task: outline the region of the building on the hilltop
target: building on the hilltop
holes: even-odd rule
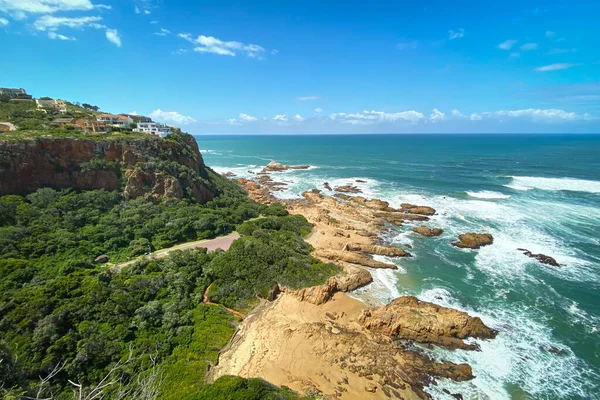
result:
[[[139,122],[146,123],[152,122],[152,118],[137,114],[119,114],[119,115],[131,118],[135,123],[141,123]]]
[[[108,125],[115,127],[128,128],[132,125],[134,121],[131,117],[123,115],[105,114],[100,114],[96,117],[98,122],[102,122]]]
[[[156,122],[148,122],[146,123],[138,123],[136,129],[135,127],[134,132],[146,133],[155,135],[163,138],[174,132],[171,128],[165,124]]]
[[[0,122],[0,133],[3,132],[13,131],[17,129],[12,123],[6,122]]]
[[[52,124],[57,126],[60,128],[64,128],[67,126],[74,126],[75,128],[75,123],[76,119],[72,118],[57,118],[52,121]]]
[[[11,101],[14,100],[32,100],[32,96],[27,94],[24,88],[0,88],[0,96],[7,96]]]
[[[63,100],[56,100],[48,98],[40,98],[35,100],[37,105],[38,110],[39,109],[46,109],[53,108],[57,110],[62,113],[66,113],[67,111],[67,105],[65,101]]]

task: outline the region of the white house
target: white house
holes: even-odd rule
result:
[[[128,116],[121,115],[105,114],[101,114],[97,116],[97,121],[116,127],[129,128],[133,122],[133,119]]]
[[[61,100],[55,100],[47,98],[43,98],[41,99],[36,99],[37,108],[40,109],[50,108],[54,108],[58,110],[59,112],[63,113],[67,112],[67,105],[65,101]]]
[[[163,138],[167,136],[172,133],[172,129],[165,124],[154,122],[143,122],[145,123],[139,122],[133,132],[138,132],[152,134]]]

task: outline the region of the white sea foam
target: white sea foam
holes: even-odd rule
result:
[[[600,181],[587,180],[570,178],[550,178],[540,177],[512,176],[513,182],[508,187],[519,190],[526,190],[535,189],[551,191],[574,191],[594,193],[600,193]]]
[[[486,191],[474,192],[468,191],[465,193],[471,197],[483,199],[507,199],[511,197],[512,196],[508,195],[502,193],[491,191]]]
[[[430,386],[427,390],[437,398],[445,398],[441,389],[446,388],[450,391],[461,393],[467,398],[512,399],[506,388],[507,383],[518,385],[535,398],[561,398],[586,397],[590,395],[586,383],[586,374],[594,374],[589,366],[575,356],[569,348],[553,339],[552,330],[548,327],[535,321],[528,309],[517,307],[499,307],[493,306],[483,312],[477,312],[460,304],[447,289],[442,288],[426,289],[417,297],[422,300],[465,311],[474,316],[478,316],[489,326],[501,331],[494,340],[469,340],[480,345],[481,352],[465,351],[453,351],[437,348],[431,353],[437,360],[448,360],[458,363],[468,362],[473,368],[475,379],[468,383],[456,383],[445,380],[440,380],[441,386]],[[547,351],[552,348],[558,349],[563,354],[557,355]]]

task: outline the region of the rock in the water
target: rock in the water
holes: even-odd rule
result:
[[[557,262],[554,258],[543,254],[535,254],[530,251],[526,249],[521,249],[521,248],[517,250],[524,252],[523,253],[523,254],[540,262],[540,263],[556,267],[561,267],[562,265]]]
[[[419,301],[415,296],[405,296],[393,300],[390,304],[375,309],[363,311],[358,321],[367,329],[393,338],[411,340],[422,343],[431,343],[453,349],[459,348],[469,350],[477,349],[476,345],[467,344],[462,340],[471,337],[485,339],[492,339],[498,332],[488,327],[477,317],[471,317],[466,312],[444,307],[431,303]]]
[[[455,246],[461,248],[479,249],[481,247],[493,244],[493,236],[490,234],[467,233],[459,235],[459,241],[451,244]]]
[[[107,263],[109,261],[109,257],[106,255],[100,255],[94,259],[94,262],[100,264]]]
[[[329,183],[328,182],[324,182],[323,186],[330,191],[332,191],[332,189]]]
[[[434,228],[432,229],[428,227],[424,226],[420,226],[418,227],[414,227],[413,226],[412,231],[421,235],[428,237],[440,236],[444,232],[443,229],[438,228]]]
[[[222,176],[227,177],[234,177],[237,175],[232,172],[226,172],[222,174]]]
[[[420,206],[407,203],[402,203],[401,206],[401,211],[412,214],[416,214],[430,216],[434,215],[436,212],[436,210],[430,207],[426,206]]]
[[[336,192],[347,193],[362,193],[362,190],[357,187],[350,184],[349,185],[345,185],[339,186],[334,189]]]
[[[271,161],[268,165],[264,167],[261,173],[276,172],[280,172],[290,170],[308,169],[311,166],[305,165],[291,166],[285,165],[275,161]]]
[[[360,183],[367,183],[367,181],[358,179],[356,180],[355,181],[355,182]]]
[[[394,246],[388,245],[382,246],[378,245],[374,245],[355,243],[350,243],[345,246],[345,250],[350,251],[355,251],[370,254],[372,254],[393,257],[411,257],[412,255],[404,250],[400,248]]]

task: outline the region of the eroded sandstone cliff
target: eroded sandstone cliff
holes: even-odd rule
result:
[[[0,195],[13,194],[26,194],[43,187],[50,187],[55,189],[72,188],[78,190],[103,189],[110,190],[122,190],[127,199],[143,196],[165,196],[178,198],[187,197],[203,202],[211,200],[214,196],[211,173],[205,165],[196,142],[192,136],[185,134],[178,134],[167,140],[149,135],[115,139],[108,136],[104,138],[76,138],[48,137],[17,141],[0,141]]]

